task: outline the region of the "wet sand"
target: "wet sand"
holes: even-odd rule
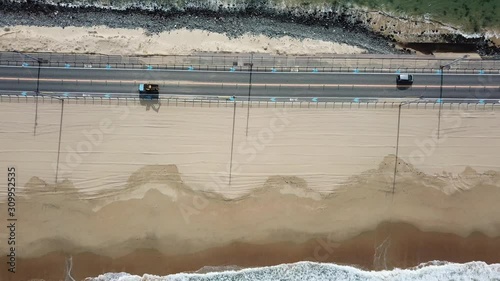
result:
[[[383,268],[382,264],[374,264],[373,257],[377,254],[376,247],[389,237],[391,242],[387,249],[386,259],[377,261],[390,267],[407,268],[429,261],[438,260],[462,263],[480,260],[490,264],[499,262],[500,238],[490,238],[478,233],[473,234],[466,238],[455,235],[432,232],[423,232],[408,224],[385,224],[372,231],[366,232],[346,241],[339,243],[329,241],[328,236],[318,237],[307,242],[298,244],[292,243],[252,244],[237,242],[225,246],[187,255],[169,256],[151,248],[135,250],[127,255],[116,258],[112,258],[87,252],[71,255],[72,267],[71,276],[77,280],[82,280],[89,276],[96,276],[109,272],[126,272],[136,275],[152,274],[161,276],[181,272],[193,272],[207,265],[220,266],[237,264],[242,267],[257,267],[304,261],[329,262],[339,264],[354,265],[367,270]],[[28,280],[42,277],[46,280],[64,280],[66,273],[66,266],[70,257],[68,253],[59,251],[50,253],[37,258],[19,259],[19,270],[14,277],[7,275],[5,280]],[[7,258],[2,257],[0,260],[3,264]]]
[[[4,266],[5,247],[1,248],[3,267],[0,276],[2,280],[23,280],[27,278],[64,279],[65,257],[73,256],[72,276],[78,279],[112,271],[157,275],[196,270],[204,266],[236,265],[246,267],[278,264],[303,260],[327,261],[373,269],[414,266],[431,260],[500,262],[500,210],[496,207],[500,192],[500,161],[492,154],[500,149],[499,108],[469,107],[455,105],[444,109],[439,142],[435,138],[437,107],[402,107],[397,164],[395,158],[398,127],[398,107],[332,107],[322,104],[316,108],[252,108],[248,140],[245,136],[246,111],[237,106],[231,185],[228,173],[231,143],[233,107],[224,103],[219,107],[195,104],[162,105],[158,112],[148,111],[138,104],[116,105],[65,104],[58,180],[55,184],[60,111],[60,104],[41,103],[37,135],[33,136],[33,103],[1,102],[0,109],[1,124],[2,170],[15,165],[18,185],[16,212],[18,219],[17,242],[18,274],[9,274]],[[2,173],[0,210],[6,210],[6,174]],[[0,220],[6,221],[6,212],[0,212]],[[2,233],[2,245],[8,237]]]

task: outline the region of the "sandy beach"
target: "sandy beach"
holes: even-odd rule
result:
[[[500,193],[500,161],[492,155],[500,148],[499,107],[454,105],[443,110],[439,140],[435,137],[438,108],[410,105],[401,108],[397,168],[395,159],[398,130],[398,107],[336,106],[321,104],[317,107],[306,108],[254,105],[250,112],[248,138],[246,134],[246,108],[239,103],[235,110],[232,103],[210,104],[162,104],[157,113],[137,103],[92,105],[71,101],[64,106],[59,163],[57,159],[61,105],[56,102],[39,104],[38,126],[34,137],[34,103],[30,101],[0,102],[2,169],[16,167],[16,253],[19,271],[14,275],[5,270],[8,250],[2,247],[0,279],[17,281],[38,278],[49,280],[65,280],[65,259],[72,257],[72,276],[77,280],[111,271],[122,271],[141,275],[145,273],[160,275],[185,271],[195,271],[204,266],[236,265],[246,267],[278,264],[303,260],[326,261],[375,269],[415,266],[434,259],[461,262],[480,260],[491,263],[500,261],[500,212],[496,206]],[[0,210],[7,210],[7,172],[0,175]],[[233,160],[230,165],[233,113],[235,117]],[[1,232],[2,246],[7,242],[8,235]],[[1,211],[0,220],[6,221],[7,212]]]
[[[303,261],[325,262],[371,270],[410,268],[432,261],[500,263],[500,156],[500,105],[448,104],[443,108],[439,130],[437,105],[411,105],[339,103],[253,103],[249,112],[245,102],[214,101],[210,103],[162,101],[161,106],[152,108],[136,101],[86,99],[59,101],[46,99],[36,106],[31,98],[0,98],[0,222],[0,281],[77,281],[111,272],[163,275],[225,267],[232,268],[260,267]],[[0,21],[0,52],[8,51],[143,56],[206,54],[318,55],[397,54],[419,53],[402,47],[408,42],[461,42],[471,35],[447,23],[367,9],[354,13],[314,12],[305,6],[284,16],[198,11],[166,15],[158,12],[101,10],[90,8],[67,9],[30,3],[4,4]],[[493,68],[479,60],[484,54],[498,54],[498,29],[483,30],[492,43],[479,44],[469,59],[478,59],[479,67],[466,65],[475,70]],[[451,59],[464,54],[457,53],[433,53],[436,58]],[[369,65],[356,64],[356,69],[375,67],[378,63],[370,59]],[[421,66],[403,58],[401,68]],[[351,67],[346,59],[331,64]],[[400,67],[397,60],[390,61],[389,68]],[[310,17],[299,18],[292,14],[310,13]],[[329,63],[319,60],[319,67]],[[422,60],[422,68],[430,66]]]
[[[6,27],[0,30],[0,51],[41,52],[86,53],[94,53],[112,55],[185,55],[200,52],[209,52],[248,53],[253,52],[271,54],[304,55],[325,54],[358,54],[367,51],[361,48],[345,44],[312,39],[301,40],[285,36],[281,38],[271,38],[264,35],[255,36],[247,34],[237,38],[230,38],[223,34],[201,30],[176,29],[175,31],[167,31],[152,35],[143,29],[110,28],[105,26],[85,27],[53,27],[23,26],[19,25]]]

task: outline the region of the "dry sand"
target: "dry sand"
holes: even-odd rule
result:
[[[246,109],[239,104],[236,109],[234,149],[231,184],[228,176],[231,147],[233,104],[163,104],[157,113],[138,104],[116,105],[65,104],[58,181],[55,185],[60,113],[61,106],[56,102],[39,104],[37,135],[33,136],[34,102],[4,102],[0,104],[1,170],[14,165],[17,171],[17,250],[20,274],[15,277],[2,268],[0,280],[21,280],[16,278],[63,278],[65,257],[73,256],[75,277],[82,278],[110,271],[124,271],[136,274],[164,274],[198,269],[204,265],[224,265],[257,266],[304,260],[329,261],[352,264],[375,269],[412,266],[434,259],[462,262],[473,260],[500,262],[500,210],[496,207],[500,192],[500,158],[494,156],[500,147],[500,108],[465,106],[444,109],[439,142],[435,138],[438,109],[411,106],[402,108],[396,182],[394,178],[398,107],[335,106],[320,104],[318,108],[268,108],[255,106],[251,109],[248,137],[245,137]],[[6,199],[6,172],[0,178],[2,202]],[[1,211],[0,220],[5,221],[6,211]],[[2,233],[1,243],[5,244],[7,236]],[[1,203],[0,210],[6,210],[6,203]],[[2,246],[0,255],[7,254]]]
[[[22,52],[49,52],[80,53],[93,53],[113,55],[185,55],[200,52],[262,53],[296,55],[333,54],[356,54],[363,53],[364,49],[344,44],[309,39],[299,40],[287,36],[277,39],[270,38],[262,35],[258,36],[246,35],[236,39],[230,39],[226,36],[221,34],[199,30],[193,30],[181,29],[170,32],[163,32],[158,35],[147,35],[143,29],[110,28],[99,26],[90,28],[76,27],[65,27],[13,26],[0,30],[0,51],[7,51],[16,50]]]

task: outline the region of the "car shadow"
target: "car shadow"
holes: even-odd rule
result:
[[[161,105],[161,101],[158,99],[141,99],[140,102],[141,105],[146,107],[146,111],[148,111],[152,108],[155,112],[159,112]]]
[[[407,90],[411,88],[412,84],[396,84],[396,88],[399,90]]]

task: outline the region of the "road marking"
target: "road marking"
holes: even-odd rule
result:
[[[382,69],[383,72],[360,72],[356,74],[363,75],[394,75],[393,69]],[[329,71],[325,71],[319,72],[316,74],[327,75],[352,75],[352,72],[344,71]],[[89,64],[84,67],[72,67],[71,70],[84,70],[91,71],[102,70],[106,70],[106,68],[93,68],[91,64]],[[297,72],[293,71],[288,72],[276,72],[276,74],[291,75],[289,74],[300,75],[310,75],[314,73],[305,71],[301,72]],[[454,76],[478,76],[478,73],[458,73],[448,72],[443,75]],[[438,69],[435,73],[426,73],[418,72],[412,74],[418,76],[433,76],[436,74],[440,74]],[[129,68],[116,68],[116,71],[140,71],[145,69]],[[185,70],[169,69],[159,69],[156,71],[163,72],[185,72]],[[221,73],[224,71],[218,70],[199,70],[196,72],[213,73]],[[482,75],[496,76],[500,76],[500,69],[495,69],[496,73],[485,73]],[[22,68],[22,66],[16,66],[0,65],[0,68]],[[60,69],[63,67],[53,67],[41,66],[42,69]],[[246,70],[242,70],[237,72],[239,74],[247,74],[250,72]],[[267,72],[253,71],[254,74],[267,74]]]
[[[334,100],[339,101],[347,101],[351,100],[353,103],[356,99],[359,100],[363,99],[368,102],[379,101],[391,102],[392,101],[407,100],[411,97],[397,98],[399,97],[381,97],[377,98],[371,97],[360,97],[353,99],[347,96],[323,96],[321,100],[328,101]],[[232,97],[228,96],[200,95],[179,95],[161,94],[162,97],[173,98],[222,98],[229,99]],[[77,95],[87,96],[100,95],[105,93],[103,92],[69,92],[70,95],[79,96]],[[479,99],[457,98],[450,98],[446,99],[443,99],[443,103],[446,100],[453,102],[462,101],[475,101],[479,102]],[[281,99],[288,99],[291,101],[299,101],[299,99],[309,99],[312,97],[304,96],[297,96],[293,98],[289,96],[282,96]],[[413,97],[417,99],[411,99],[412,102],[432,102],[439,103],[440,99],[433,100],[436,98],[428,98],[424,100]],[[0,90],[0,96],[8,96],[13,95],[17,96],[19,91],[12,91]],[[128,93],[117,93],[111,94],[115,97],[136,97],[136,94],[132,94],[127,92]],[[41,94],[46,96],[51,95],[63,94],[65,92],[49,91],[42,91]],[[271,96],[260,96],[256,97],[251,97],[255,100],[262,100],[271,99]],[[495,104],[500,102],[500,100],[494,99],[481,99],[486,103],[491,102]],[[237,98],[247,98],[247,96],[234,96]],[[27,97],[33,97],[36,95],[34,94]]]
[[[395,88],[397,84],[312,84],[308,83],[301,84],[291,83],[287,84],[273,83],[252,83],[252,87],[347,87],[352,88],[353,86],[359,88]],[[137,80],[108,80],[76,79],[39,78],[39,80],[43,82],[72,83],[88,83],[93,85],[96,84],[137,84]],[[151,83],[158,84],[178,86],[210,86],[219,87],[223,82],[198,82],[186,80],[158,80],[154,81],[150,81]],[[500,86],[496,85],[489,85],[485,86],[479,85],[443,85],[443,88],[460,89],[499,89]],[[0,77],[0,81],[37,81],[37,78],[26,78],[4,77]],[[440,85],[412,85],[411,88],[434,88],[438,89]],[[224,87],[229,86],[237,87],[242,86],[248,86],[248,83],[232,83],[224,82]]]

